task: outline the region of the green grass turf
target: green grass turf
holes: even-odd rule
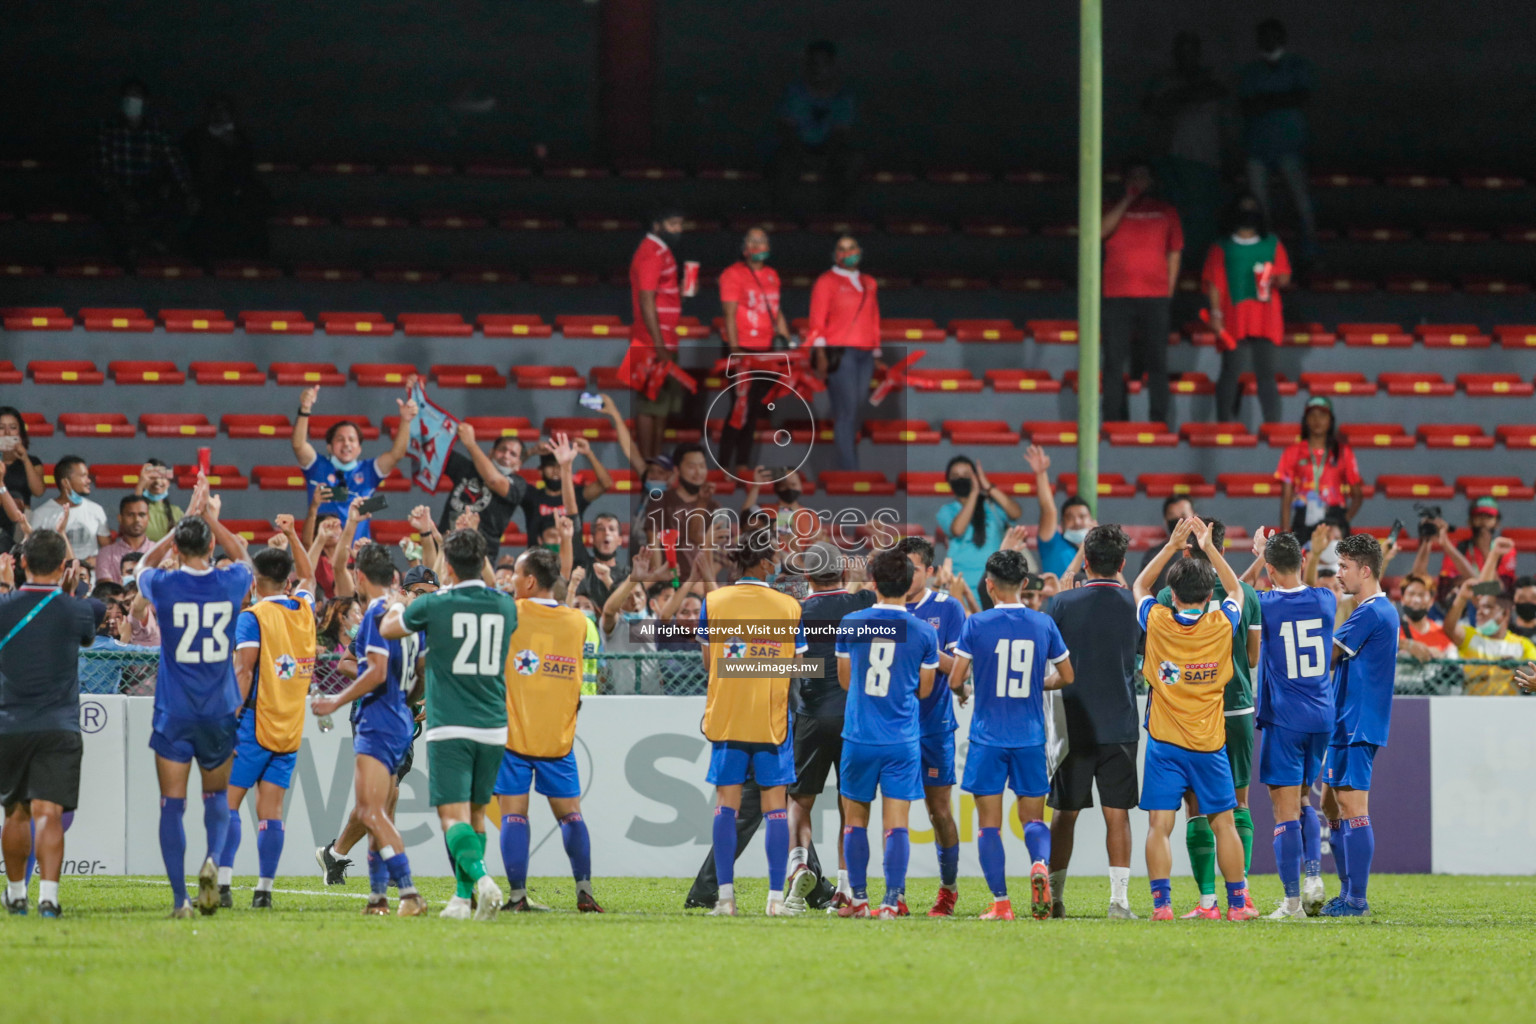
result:
[[[280,878],[273,912],[248,910],[249,890],[236,887],[236,909],[192,921],[168,921],[169,889],[148,879],[69,878],[61,888],[66,918],[48,922],[33,916],[0,919],[5,1017],[12,1021],[360,1021],[448,1022],[445,1010],[550,1022],[896,1021],[1229,1021],[1306,1019],[1341,1013],[1344,1021],[1530,1020],[1536,972],[1529,953],[1536,936],[1536,879],[1389,875],[1372,879],[1372,918],[1272,924],[1105,922],[1106,880],[1074,877],[1067,887],[1068,921],[979,922],[986,894],[979,879],[963,878],[958,919],[881,922],[830,919],[817,912],[795,921],[763,918],[764,882],[748,878],[739,884],[741,919],[710,919],[682,909],[686,880],[601,878],[595,888],[609,914],[577,915],[570,880],[538,879],[530,891],[558,913],[501,917],[489,924],[438,920],[435,913],[452,890],[449,879],[422,880],[433,916],[419,921],[362,917],[365,877],[326,891],[316,876]],[[918,878],[910,887],[912,908],[920,916],[933,898],[935,880]],[[1265,913],[1280,891],[1273,876],[1253,880]],[[1152,909],[1143,879],[1131,886],[1133,909],[1144,918]],[[1181,913],[1195,899],[1192,882],[1175,880],[1175,906]],[[1012,881],[1016,904],[1027,908],[1027,879]]]

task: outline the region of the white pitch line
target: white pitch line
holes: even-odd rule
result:
[[[269,891],[274,893],[313,896],[323,896],[358,899],[368,899],[370,894],[343,892],[280,889],[275,888]],[[147,884],[167,886],[171,884],[168,880],[141,878],[120,878],[114,877],[109,880],[125,884]],[[231,886],[232,891],[254,891],[254,887],[240,886]],[[195,877],[190,881],[195,885]]]

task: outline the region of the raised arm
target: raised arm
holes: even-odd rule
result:
[[[502,497],[508,497],[513,487],[513,483],[477,444],[475,429],[472,424],[466,421],[461,421],[457,430],[457,435],[473,463],[477,473],[493,493]]]
[[[307,468],[317,459],[317,453],[309,441],[309,420],[320,389],[315,385],[304,389],[301,394],[291,437],[291,445],[297,461],[301,468]]]
[[[1194,518],[1193,530],[1199,544],[1216,571],[1220,581],[1229,598],[1235,598],[1240,612],[1246,599],[1246,595],[1236,574],[1226,560],[1224,553],[1217,548],[1211,527],[1201,519]]]
[[[574,544],[575,524],[572,518],[556,512],[555,523],[559,540],[559,547],[560,575],[564,578],[569,579],[574,565]]]
[[[577,454],[577,448],[566,434],[558,433],[552,436],[551,452],[555,457],[559,467],[562,501],[566,515],[575,517],[580,511],[576,500],[573,479],[572,466]],[[531,543],[537,538],[530,538]]]
[[[1025,454],[1025,460],[1035,474],[1035,485],[1039,514],[1037,537],[1038,541],[1043,542],[1054,536],[1057,532],[1058,514],[1055,503],[1053,490],[1048,473],[1052,461],[1049,456],[1039,445],[1030,445]]]
[[[607,393],[601,395],[603,412],[614,424],[618,442],[621,451],[637,476],[643,474],[645,467],[645,459],[636,446],[632,436],[616,404]]]
[[[1197,517],[1187,517],[1179,522],[1163,547],[1157,554],[1142,570],[1133,583],[1132,591],[1138,606],[1143,598],[1153,596],[1152,589],[1166,564],[1176,555],[1184,549],[1195,525],[1201,522]]]
[[[1507,537],[1498,537],[1493,540],[1478,577],[1482,581],[1495,581],[1498,576],[1498,568],[1500,563],[1507,554],[1515,549],[1515,542]]]
[[[583,485],[583,494],[588,502],[594,501],[608,491],[613,485],[612,477],[600,459],[595,453],[587,439],[578,437],[573,442],[579,455],[585,456],[592,469],[594,479]]]
[[[245,540],[225,527],[219,520],[222,501],[217,494],[208,494],[204,516],[212,530],[215,543],[224,549],[225,553],[235,561],[250,564],[250,558]]]
[[[411,424],[418,414],[419,410],[414,398],[396,399],[399,419],[391,448],[374,461],[380,477],[388,476],[407,453],[411,435]],[[415,376],[405,381],[408,396],[415,385]]]
[[[353,597],[356,593],[356,587],[349,564],[357,530],[361,522],[372,517],[359,514],[359,507],[366,498],[356,497],[350,503],[346,522],[337,546],[337,557],[333,562],[333,570],[335,578],[335,592],[338,597]]]
[[[299,578],[299,588],[314,592],[316,583],[313,563],[300,541],[294,525],[294,516],[287,514],[279,514],[273,521],[274,526],[288,541],[288,545],[293,557],[295,570]]]
[[[1467,637],[1467,627],[1463,617],[1472,596],[1471,592],[1476,580],[1466,580],[1458,587],[1450,608],[1445,617],[1443,624],[1445,631],[1454,644],[1459,648],[1463,645]]]

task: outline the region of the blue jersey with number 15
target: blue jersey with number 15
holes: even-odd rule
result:
[[[253,580],[252,570],[243,562],[225,568],[202,571],[145,569],[137,577],[140,592],[154,608],[162,637],[154,704],[156,726],[166,718],[189,720],[214,720],[235,714],[240,703],[233,662],[236,620]]]
[[[1054,619],[1019,604],[1004,604],[970,617],[963,627],[954,655],[971,660],[971,677],[975,702],[969,739],[974,744],[1009,748],[1039,746],[1046,742],[1043,701],[1043,685],[1049,668],[1070,656]]]
[[[1261,662],[1257,725],[1261,728],[1271,725],[1301,733],[1329,732],[1334,725],[1334,709],[1330,671],[1337,597],[1328,589],[1304,586],[1293,589],[1275,589],[1258,595],[1261,609]]]

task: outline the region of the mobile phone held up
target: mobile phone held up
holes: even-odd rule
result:
[[[388,508],[386,496],[382,494],[375,494],[363,500],[358,507],[358,515],[370,515]]]
[[[602,411],[603,407],[603,401],[601,395],[589,392],[583,392],[579,397],[578,401],[581,406],[590,410],[597,411]]]
[[[1386,542],[1388,546],[1397,544],[1401,536],[1405,529],[1405,524],[1399,519],[1394,519],[1391,529]]]

